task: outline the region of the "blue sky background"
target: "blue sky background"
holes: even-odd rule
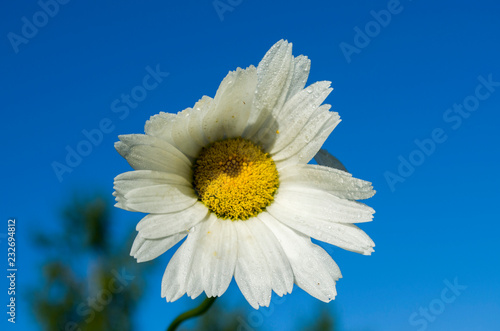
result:
[[[343,119],[326,143],[326,148],[341,160],[354,176],[372,181],[378,194],[367,202],[377,210],[373,223],[361,225],[376,242],[375,253],[368,258],[323,244],[339,265],[345,277],[338,282],[336,300],[325,305],[296,287],[293,293],[256,312],[248,305],[234,283],[219,302],[229,310],[240,308],[241,320],[257,330],[298,330],[315,319],[322,308],[334,312],[341,330],[361,331],[394,330],[500,330],[500,259],[497,248],[500,229],[498,164],[499,160],[500,84],[480,88],[482,78],[500,83],[500,4],[495,1],[447,1],[401,0],[399,4],[391,1],[303,1],[219,0],[228,11],[218,13],[212,1],[122,1],[118,3],[94,1],[69,1],[44,23],[37,1],[4,1],[0,13],[0,91],[2,154],[1,234],[6,234],[8,217],[17,217],[18,270],[18,313],[16,326],[9,324],[3,311],[0,325],[11,330],[37,330],[37,324],[23,296],[40,282],[40,268],[44,258],[30,241],[32,230],[56,231],[61,208],[75,192],[102,192],[111,198],[113,177],[131,168],[112,147],[119,134],[142,133],[145,120],[160,111],[176,112],[193,105],[202,95],[213,95],[227,71],[257,63],[273,43],[283,38],[294,43],[294,55],[305,54],[313,61],[309,81],[330,80],[335,89],[327,100]],[[172,253],[167,253],[148,274],[146,294],[134,318],[140,330],[163,330],[177,314],[197,304],[186,298],[167,304],[160,296],[161,276]],[[68,146],[73,149],[86,139],[81,130],[95,130],[105,118],[111,125],[101,142],[59,181],[51,165],[55,162],[65,163]],[[111,104],[130,92],[141,84],[148,66],[154,68],[170,73],[133,108],[114,112]],[[115,209],[112,235],[116,243],[133,228],[142,215]],[[33,14],[39,20],[38,32],[17,45],[9,40],[9,32],[22,36],[23,17],[33,23]],[[440,294],[455,280],[464,288],[452,302],[444,303]],[[441,134],[429,156],[420,152],[415,140],[428,141],[437,129]],[[392,9],[390,23],[375,25],[373,12]],[[1,281],[2,307],[8,302],[6,278]],[[358,30],[368,28],[369,40],[355,40]],[[398,169],[403,160],[417,162],[413,169]],[[462,114],[452,113],[454,104],[458,105],[469,102]],[[346,56],[341,47],[356,47],[356,52]],[[420,307],[431,310],[427,319],[420,312]],[[6,257],[5,235],[0,245]],[[477,90],[482,100],[474,103]]]

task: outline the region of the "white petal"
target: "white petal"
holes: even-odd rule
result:
[[[204,235],[206,226],[208,222],[206,221],[201,223],[190,231],[186,239],[179,249],[175,253],[168,265],[163,276],[161,288],[162,297],[166,298],[167,302],[175,301],[188,291],[188,295],[196,292],[197,294],[201,293],[202,283],[202,279],[197,277],[190,287],[188,287],[188,281],[197,274],[192,273],[193,263],[200,238]]]
[[[261,220],[271,229],[283,248],[288,258],[294,274],[296,284],[311,295],[324,302],[328,302],[336,296],[335,282],[341,277],[340,269],[330,256],[320,247],[312,243],[310,238],[293,230],[279,222],[266,212],[259,215]]]
[[[297,185],[301,185],[327,191],[341,198],[353,200],[367,199],[373,196],[375,192],[370,182],[355,178],[353,178],[351,174],[347,172],[324,166],[307,164],[284,168],[280,173],[280,179],[281,185],[286,185],[286,183],[293,183]]]
[[[200,146],[205,146],[210,142],[207,138],[204,133],[203,126],[203,120],[206,114],[210,113],[214,109],[215,105],[214,100],[208,96],[204,96],[193,106],[193,111],[190,116],[188,124],[188,131],[193,140]]]
[[[211,214],[213,220],[201,241],[197,253],[199,263],[195,264],[200,270],[202,281],[204,291],[208,297],[221,296],[227,289],[232,279],[234,272],[236,263],[238,246],[236,230],[232,221],[218,219],[215,215]]]
[[[275,144],[271,147],[270,152],[273,155],[292,143],[300,134],[307,122],[308,124],[308,130],[314,130],[312,123],[309,123],[310,119],[320,113],[315,114],[322,103],[333,89],[330,86],[330,82],[325,81],[315,83],[298,93],[287,102],[278,116],[279,130],[280,133],[277,135]],[[313,131],[310,132],[309,135],[314,135]]]
[[[291,292],[293,288],[293,273],[287,257],[278,241],[270,229],[258,218],[254,218],[245,221],[256,239],[266,259],[270,272],[272,289],[280,296]]]
[[[250,135],[245,132],[242,135],[243,138],[250,140],[255,144],[261,146],[264,151],[269,151],[272,145],[274,145],[279,133],[279,123],[274,115],[268,114],[266,118],[262,122],[259,126],[254,126],[258,129]],[[252,131],[254,127],[248,126],[247,129]],[[264,111],[261,113],[268,113],[268,111]]]
[[[348,171],[342,163],[336,157],[331,154],[325,149],[321,149],[315,154],[314,158],[318,165],[324,166],[336,169],[346,172],[348,172]]]
[[[251,306],[256,309],[260,306],[269,306],[272,290],[271,292],[272,283],[269,266],[257,239],[249,228],[248,221],[237,221],[233,222],[236,228],[238,236],[238,256],[234,275],[236,282],[242,293]]]
[[[170,113],[160,112],[160,113],[152,116],[146,122],[144,130],[147,135],[154,136],[164,140],[173,145],[174,143],[171,133],[172,133],[172,128],[175,124],[177,115]]]
[[[298,163],[306,164],[315,156],[331,133],[335,128],[341,121],[338,113],[334,112],[330,112],[330,117],[326,120],[324,125],[320,128],[318,132],[311,141],[306,143],[304,147],[296,154],[292,158],[297,160]],[[324,105],[326,110],[331,105]],[[293,142],[300,141],[300,137]],[[307,141],[308,139],[306,135],[305,140]],[[306,132],[305,128],[302,132]]]
[[[228,74],[221,84],[214,99],[215,107],[212,112],[206,115],[204,119],[204,124],[205,134],[210,137],[210,141],[218,140],[222,138],[232,138],[241,136],[247,124],[251,109],[257,80],[257,71],[255,67],[251,66],[244,70],[240,68]]]
[[[146,241],[147,240],[139,235],[136,235],[136,237],[132,245],[130,255],[133,256],[137,253],[137,252],[143,245]]]
[[[298,184],[291,182],[281,183],[279,193],[275,196],[280,204],[287,205],[297,209],[304,218],[322,219],[326,222],[347,223],[354,223],[367,222],[371,221],[375,212],[372,208],[364,204],[358,202],[340,198],[323,190],[313,188],[309,186]]]
[[[237,252],[237,236],[234,226],[231,221],[221,220],[211,213],[209,219],[192,229],[186,241],[176,253],[167,267],[162,284],[162,296],[166,296],[168,301],[174,301],[185,293],[194,298],[204,291],[208,297],[221,296],[226,290],[232,279],[236,262]]]
[[[204,291],[204,277],[206,277],[203,271],[207,269],[205,266],[209,263],[205,258],[207,249],[207,243],[206,239],[210,234],[209,229],[213,226],[217,219],[213,214],[210,214],[206,221],[198,225],[193,231],[198,232],[197,237],[198,239],[191,258],[191,269],[185,280],[185,291],[189,297],[195,298]]]
[[[309,119],[307,123],[298,133],[288,145],[280,151],[272,155],[277,164],[282,163],[278,167],[278,171],[285,166],[282,164],[293,164],[302,163],[304,164],[310,161],[323,144],[338,123],[340,123],[340,118],[337,113],[328,111],[331,105],[323,105],[316,110]],[[311,156],[311,150],[315,151]]]
[[[268,123],[273,117],[274,112],[279,111],[284,103],[293,75],[293,69],[292,44],[282,40],[271,47],[259,64],[257,68],[257,77],[258,79],[252,111],[250,115],[247,128],[242,136],[256,141],[254,136],[263,125],[268,125]]]
[[[288,88],[290,84],[293,73],[293,69],[292,44],[282,40],[271,47],[271,48],[265,55],[259,64],[257,69],[258,81],[256,92],[256,105],[258,109],[272,109],[276,107],[281,107],[288,92]]]
[[[193,205],[197,202],[197,198],[192,188],[179,185],[153,185],[155,186],[141,187],[131,190],[122,197],[118,194],[116,197],[119,203],[125,205],[132,210],[147,213],[171,213],[183,210]]]
[[[192,206],[181,211],[167,214],[150,214],[146,216],[137,224],[136,229],[142,237],[150,239],[155,239],[169,236],[181,232],[185,232],[187,231],[200,222],[208,215],[209,211],[207,207],[198,201]]]
[[[296,190],[291,190],[288,188],[281,189],[276,195],[275,200],[267,209],[269,213],[281,222],[311,237],[340,247],[347,250],[369,255],[373,252],[374,243],[367,234],[352,224],[338,222],[358,222],[371,220],[373,210],[362,204],[338,198],[328,193],[301,187]]]
[[[158,114],[153,116],[146,122],[145,129],[146,134],[157,137],[166,141],[175,147],[183,153],[193,158],[197,156],[202,146],[193,139],[190,134],[188,129],[190,120],[194,110],[189,107],[176,115],[168,113],[161,112]]]
[[[123,156],[134,169],[139,170],[152,170],[168,172],[181,175],[189,179],[191,175],[191,163],[185,155],[169,143],[161,139],[152,136],[136,134],[124,135],[119,136],[120,141],[115,143],[115,147],[119,153]]]
[[[149,170],[136,170],[134,171],[126,172],[119,175],[114,179],[114,188],[117,192],[117,194],[124,195],[131,190],[141,187],[145,187],[164,184],[178,185],[182,186],[191,187],[191,183],[183,177],[173,173],[169,173]]]
[[[135,189],[142,188],[146,190],[148,189],[146,188],[160,185],[164,185],[176,187],[181,187],[191,195],[192,190],[191,185],[185,178],[178,175],[177,174],[162,172],[147,170],[135,170],[118,175],[115,179],[114,186],[115,191],[113,194],[116,198],[117,204],[114,206],[127,210],[134,211],[138,211],[129,204],[137,202],[135,198],[131,200],[131,196],[127,194]]]
[[[144,238],[139,234],[137,235],[132,248],[131,255],[138,260],[136,262],[143,262],[151,260],[157,257],[165,252],[176,244],[185,237],[187,233],[185,231],[184,233],[180,233],[167,237],[159,239],[148,239]]]
[[[303,89],[306,84],[308,76],[309,76],[310,68],[311,61],[305,56],[301,55],[295,58],[294,57],[294,62],[293,73],[289,89],[287,94],[286,101],[287,101],[297,93]]]
[[[128,206],[126,200],[123,195],[118,194],[116,191],[114,193],[113,191],[113,196],[115,196],[115,198],[116,202],[114,206],[121,209],[134,212],[137,211]]]
[[[172,128],[172,132],[171,135],[174,142],[173,145],[186,155],[189,156],[191,161],[195,159],[198,155],[203,146],[198,144],[191,136],[189,132],[189,121],[191,120],[191,116],[194,112],[194,109],[188,108],[177,114],[177,120],[175,124]]]

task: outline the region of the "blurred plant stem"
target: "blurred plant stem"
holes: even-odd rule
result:
[[[209,298],[207,297],[199,306],[178,316],[171,324],[168,328],[167,331],[175,331],[180,324],[185,320],[199,316],[205,313],[212,305],[215,301],[217,297],[213,297]]]

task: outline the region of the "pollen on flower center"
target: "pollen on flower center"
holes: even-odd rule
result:
[[[242,138],[232,138],[213,143],[203,148],[194,165],[194,187],[201,201],[220,218],[235,220],[245,220],[258,214],[272,203],[274,194],[279,185],[278,172],[275,164],[271,157],[250,141]]]

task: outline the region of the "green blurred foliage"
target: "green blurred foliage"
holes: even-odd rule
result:
[[[137,277],[140,271],[146,271],[143,264],[140,269],[137,263],[128,255],[132,240],[123,240],[118,248],[113,247],[109,233],[110,219],[110,205],[103,199],[98,197],[91,199],[75,199],[63,210],[61,220],[61,231],[57,233],[34,233],[35,241],[42,252],[50,256],[41,268],[43,277],[39,287],[31,291],[30,300],[41,329],[46,330],[83,331],[118,330],[125,331],[134,329],[131,316],[143,292],[144,285],[142,281],[143,277]]]
[[[179,331],[260,331],[259,327],[254,328],[247,323],[245,324],[246,316],[242,311],[234,310],[228,312],[218,305],[216,301],[209,311],[198,319],[195,327],[190,329],[180,326]],[[335,319],[331,312],[326,309],[324,305],[321,306],[324,308],[318,311],[318,317],[309,325],[303,328],[303,330],[312,331],[334,331],[339,329],[335,325]],[[297,327],[292,330],[298,330],[301,328]]]

